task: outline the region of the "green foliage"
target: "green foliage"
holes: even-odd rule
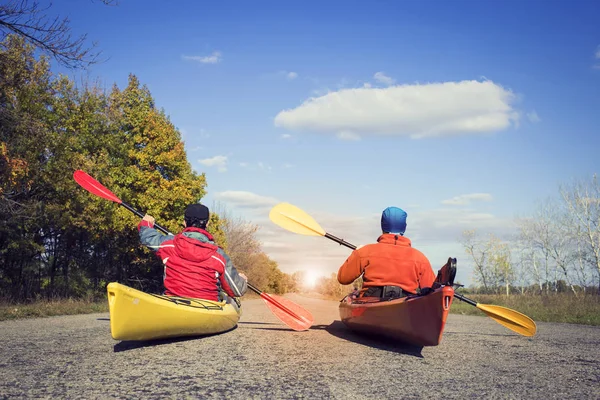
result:
[[[9,36],[0,46],[0,142],[0,289],[6,297],[22,300],[33,299],[40,295],[50,298],[57,296],[83,297],[90,291],[102,293],[107,282],[115,280],[147,290],[160,290],[162,267],[159,260],[140,246],[136,226],[140,219],[115,204],[92,195],[77,185],[71,176],[74,170],[83,169],[112,190],[125,201],[155,216],[160,223],[174,232],[181,230],[183,212],[187,204],[200,201],[205,194],[206,176],[195,173],[188,162],[181,136],[162,110],[157,110],[149,91],[131,74],[127,88],[121,91],[116,87],[108,94],[90,84],[78,89],[68,77],[51,75],[47,59],[35,59],[32,48],[18,37]],[[211,231],[222,243],[224,237],[218,216],[213,216]]]

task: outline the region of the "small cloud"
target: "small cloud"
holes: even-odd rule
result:
[[[336,84],[336,85],[338,89],[342,89],[347,87],[349,83],[348,79],[344,78],[342,78],[339,83]]]
[[[289,163],[285,163],[284,165],[283,163],[283,168],[288,169],[294,167],[294,165]]]
[[[190,151],[198,151],[204,148],[201,146],[196,146],[192,148],[191,147]]]
[[[541,121],[541,120],[536,111],[535,110],[526,114],[526,115],[530,122],[535,123],[537,123]]]
[[[283,139],[291,139],[292,137],[292,135],[290,134],[285,133],[287,134],[282,134],[279,136]]]
[[[264,162],[258,162],[258,168],[262,170],[268,170],[268,171],[272,170],[272,167],[263,163]]]
[[[369,83],[367,82],[363,84],[363,87],[366,88],[370,88],[373,86]]]
[[[235,205],[239,207],[248,208],[258,208],[271,207],[280,202],[276,199],[271,197],[263,196],[247,191],[225,191],[215,193],[215,198]]]
[[[342,140],[352,141],[356,141],[360,140],[360,136],[357,134],[351,131],[340,131],[339,133],[338,131],[337,137]]]
[[[241,167],[246,168],[248,167],[248,163],[244,162],[240,162],[239,165]]]
[[[594,56],[596,60],[600,60],[600,44],[596,49]],[[600,69],[600,64],[596,64],[592,67],[595,69]]]
[[[484,201],[488,202],[493,200],[493,195],[486,193],[474,193],[470,194],[466,194],[457,196],[450,199],[443,200],[441,203],[445,205],[467,205],[474,201]]]
[[[201,128],[200,131],[199,136],[202,138],[209,138],[210,136],[210,134],[206,133],[206,130]]]
[[[226,172],[227,170],[227,156],[218,155],[211,158],[203,159],[197,161],[203,165],[210,167],[217,167],[219,172]]]
[[[389,85],[387,86],[394,84],[396,80],[386,75],[382,72],[376,72],[374,75],[374,79],[378,82],[382,84]]]
[[[182,59],[189,61],[193,61],[198,62],[204,64],[215,64],[221,61],[222,60],[222,56],[221,52],[217,51],[214,51],[211,55],[205,56],[182,56]]]
[[[298,72],[284,70],[280,70],[274,75],[285,78],[287,80],[294,80],[298,78],[299,76]]]

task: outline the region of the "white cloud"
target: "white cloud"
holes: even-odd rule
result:
[[[526,114],[527,117],[530,122],[535,123],[542,121],[535,110]]]
[[[378,82],[389,86],[395,83],[395,79],[392,78],[386,75],[382,72],[376,72],[373,78]]]
[[[215,193],[215,199],[230,203],[241,208],[258,208],[271,207],[277,204],[279,201],[275,198],[263,196],[247,191],[224,191]]]
[[[258,170],[263,171],[272,171],[273,167],[269,165],[260,161],[256,163],[240,162],[238,165],[243,168],[245,168],[249,170],[254,170],[254,171]]]
[[[283,139],[289,139],[293,137],[291,136],[293,135],[289,134],[285,133],[287,134],[281,134],[280,138],[281,137]]]
[[[222,60],[222,56],[221,52],[217,51],[214,51],[211,55],[205,56],[182,56],[182,59],[190,61],[195,61],[204,64],[215,64],[221,61]]]
[[[366,88],[370,88],[373,86],[369,83],[367,82],[363,84],[363,87]]]
[[[443,200],[441,203],[445,205],[467,205],[474,201],[484,201],[488,202],[493,200],[493,195],[486,193],[473,193],[467,194],[457,196],[450,199]]]
[[[356,141],[360,140],[360,135],[354,132],[350,131],[339,131],[336,136],[340,139],[343,140],[352,141]]]
[[[343,138],[354,137],[361,134],[368,135],[408,136],[414,138],[487,133],[506,129],[518,122],[519,113],[513,109],[512,104],[518,98],[514,93],[490,81],[472,81],[403,85],[398,85],[386,88],[356,88],[339,90],[314,98],[310,98],[298,107],[279,112],[274,119],[275,126],[293,130],[309,130],[339,135]]]
[[[599,45],[596,50],[595,54],[595,58],[598,59],[600,59],[600,45]]]
[[[217,167],[219,172],[226,172],[227,170],[227,156],[218,155],[211,158],[201,159],[197,161],[203,165],[210,167]]]
[[[265,170],[269,171],[272,170],[272,167],[262,162],[258,162],[258,168],[261,170]]]
[[[294,165],[289,163],[284,163],[283,166],[283,168],[288,169],[294,167]]]
[[[281,70],[274,74],[270,74],[266,75],[271,77],[275,76],[282,77],[289,81],[297,79],[299,76],[298,72],[283,70]]]

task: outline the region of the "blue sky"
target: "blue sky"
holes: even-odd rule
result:
[[[86,72],[109,87],[115,82],[123,88],[130,72],[138,76],[181,132],[190,162],[197,171],[206,172],[208,184],[205,203],[223,205],[229,212],[259,224],[264,248],[286,273],[302,269],[324,274],[335,273],[350,252],[325,239],[293,235],[267,221],[270,207],[280,201],[290,202],[310,213],[328,232],[359,245],[375,241],[382,209],[393,204],[408,211],[407,237],[429,257],[436,272],[450,255],[459,258],[459,281],[471,283],[470,263],[457,240],[463,228],[503,234],[514,233],[514,217],[531,213],[537,200],[558,194],[558,184],[598,172],[600,81],[600,3],[593,1],[306,1],[299,3],[267,1],[177,2],[122,0],[118,7],[107,7],[92,1],[65,1],[56,3],[52,10],[71,19],[74,30],[97,42],[107,60]]]

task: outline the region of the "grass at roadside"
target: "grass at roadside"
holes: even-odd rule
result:
[[[600,296],[594,295],[589,295],[576,297],[570,294],[554,294],[546,296],[532,295],[513,295],[509,296],[501,295],[484,295],[468,294],[467,297],[482,304],[502,306],[518,311],[528,316],[537,322],[552,322],[582,324],[600,326]],[[486,316],[487,315],[477,308],[454,298],[450,312],[454,314]],[[316,293],[302,293],[306,297],[338,301],[344,296],[327,296]]]
[[[581,296],[577,297],[569,294],[557,294],[545,296],[533,295],[513,295],[509,296],[499,295],[473,295],[466,296],[482,304],[502,306],[518,311],[528,316],[537,322],[557,322],[600,326],[600,296],[594,295]],[[480,309],[454,298],[451,308],[451,313],[467,315],[485,315]]]
[[[483,295],[469,294],[468,297],[482,304],[495,305],[507,307],[523,313],[537,322],[559,322],[600,326],[600,296],[591,295],[576,297],[569,294],[562,294],[546,296],[528,295],[512,295],[508,297],[501,295]],[[0,303],[0,321],[15,319],[104,312],[108,312],[108,304],[106,300],[96,301],[66,299],[64,300],[42,301],[26,304],[20,304]],[[476,308],[455,298],[452,304],[451,313],[456,314],[486,316],[483,312]],[[317,298],[338,301],[342,298],[325,296],[317,293],[301,293],[306,297]],[[242,297],[242,301],[261,298],[250,291]]]
[[[28,318],[33,318],[66,315],[87,314],[91,313],[108,312],[108,303],[106,299],[96,301],[67,299],[49,300],[39,301],[23,304],[17,304],[6,302],[0,302],[0,321]],[[260,297],[254,293],[249,291],[246,295],[241,298],[241,301],[256,299],[260,299]]]
[[[106,300],[94,302],[83,300],[63,299],[65,300],[39,301],[26,304],[20,304],[0,303],[0,321],[6,320],[26,318],[44,317],[64,315],[86,314],[91,313],[108,312],[108,304]]]

